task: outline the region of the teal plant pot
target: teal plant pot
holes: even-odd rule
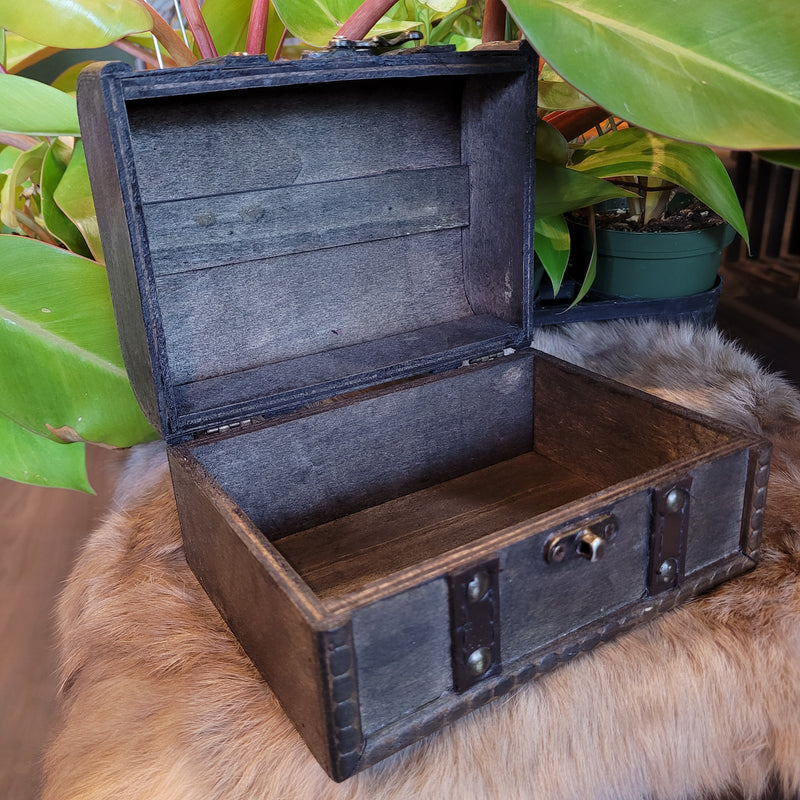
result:
[[[710,289],[715,284],[724,248],[734,240],[735,232],[731,226],[726,224],[700,230],[673,232],[638,232],[597,229],[597,274],[592,290],[603,294],[623,297],[644,298],[669,298],[696,294]],[[573,234],[573,243],[584,251],[583,258],[587,264],[591,253],[591,241],[587,227],[576,225]]]

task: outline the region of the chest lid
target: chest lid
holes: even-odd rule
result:
[[[445,48],[380,55],[347,53],[272,64],[262,57],[232,57],[187,68],[138,73],[121,64],[94,65],[82,74],[78,90],[79,115],[123,352],[135,393],[150,421],[172,442],[258,415],[272,416],[313,401],[403,377],[439,370],[530,341],[536,80],[535,57],[526,44],[513,43],[461,53]]]

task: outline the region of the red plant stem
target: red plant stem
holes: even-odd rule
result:
[[[283,32],[277,45],[273,60],[278,60],[281,56],[282,50],[287,37],[289,32],[287,27],[284,27]]]
[[[118,40],[112,44],[118,49],[129,54],[142,61],[150,68],[159,68],[158,60],[152,51],[124,40]],[[171,58],[162,56],[162,61],[164,62],[164,66],[171,67],[176,65],[175,61]]]
[[[482,27],[482,42],[504,41],[506,32],[506,10],[505,6],[501,0],[486,0],[485,4]]]
[[[362,40],[378,21],[398,0],[365,0],[338,30],[336,35],[351,40]]]
[[[198,60],[177,34],[158,12],[154,9],[144,0],[135,0],[147,10],[151,17],[153,22],[152,32],[156,39],[161,43],[178,66],[190,66]]]
[[[606,110],[598,106],[587,108],[552,112],[544,116],[544,120],[560,131],[568,142],[590,130],[610,115]]]
[[[248,32],[245,51],[251,54],[261,54],[265,52],[266,48],[266,41],[270,4],[270,0],[253,0],[249,21]]]
[[[34,137],[23,134],[16,134],[8,132],[0,132],[0,144],[5,145],[9,145],[23,151],[29,150],[39,144],[40,140]]]
[[[188,25],[193,35],[195,43],[202,58],[212,58],[217,56],[218,54],[198,4],[196,0],[180,0],[180,5],[186,19]]]

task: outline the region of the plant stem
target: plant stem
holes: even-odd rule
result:
[[[158,68],[159,64],[156,57],[152,51],[128,41],[124,40],[118,40],[112,44],[120,50],[129,54],[142,61],[150,68]],[[176,62],[170,58],[161,56],[165,66],[173,67],[176,66]]]
[[[365,0],[337,31],[337,35],[350,40],[362,40],[379,20],[395,4],[396,0]]]
[[[504,41],[506,30],[506,10],[505,6],[501,0],[486,0],[484,10],[482,29],[482,42]]]
[[[253,0],[251,8],[245,51],[250,54],[261,54],[265,52],[267,31],[270,6],[270,0]]]
[[[39,144],[40,139],[22,134],[16,134],[8,132],[0,132],[0,144],[9,145],[23,151],[29,150]]]
[[[283,47],[289,32],[288,28],[284,27],[283,32],[281,36],[275,51],[273,58],[274,61],[280,59]]]
[[[177,66],[190,66],[198,61],[192,52],[161,15],[144,0],[135,0],[147,10],[153,21],[152,33],[165,48],[169,54],[174,60]]]
[[[193,35],[195,43],[202,58],[212,58],[217,56],[218,54],[198,4],[196,0],[180,0],[180,5],[186,19],[188,25]]]

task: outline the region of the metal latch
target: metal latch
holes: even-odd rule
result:
[[[608,514],[575,528],[571,528],[551,536],[546,542],[544,548],[544,557],[546,562],[550,564],[558,564],[573,558],[582,558],[592,562],[598,561],[605,555],[607,542],[613,537],[617,529],[617,523],[614,515]]]
[[[453,685],[456,692],[463,692],[481,680],[501,672],[498,560],[494,559],[469,570],[449,575]]]
[[[691,475],[665,487],[657,487],[652,490],[653,510],[647,577],[647,590],[649,595],[654,595],[676,587],[682,581],[684,574],[689,522]]]
[[[410,30],[401,33],[393,37],[375,36],[365,40],[354,40],[335,35],[328,43],[328,50],[332,52],[346,51],[380,53],[390,50],[408,42],[421,40],[424,36],[420,31]]]

